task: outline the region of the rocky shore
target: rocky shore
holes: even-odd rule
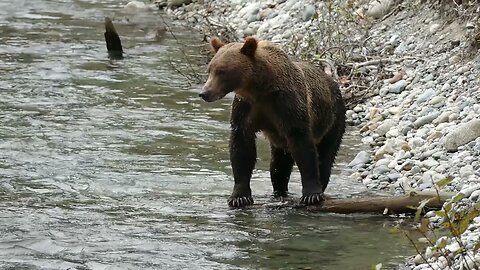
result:
[[[348,165],[356,170],[351,179],[361,181],[369,188],[387,190],[396,194],[411,190],[435,190],[435,182],[447,178],[451,179],[445,190],[463,194],[462,198],[455,202],[454,207],[463,207],[480,202],[480,56],[478,52],[480,45],[480,5],[436,6],[432,3],[419,3],[424,1],[406,1],[400,4],[388,0],[378,1],[346,1],[272,0],[260,1],[222,0],[218,1],[197,1],[172,9],[171,5],[165,9],[172,18],[185,21],[202,31],[207,35],[219,35],[225,39],[238,40],[251,35],[277,43],[299,57],[320,60],[341,84],[344,92],[363,89],[368,92],[368,96],[363,95],[361,101],[351,106],[347,113],[349,124],[358,126],[365,143],[371,146],[370,150],[358,153]],[[480,264],[480,254],[474,250],[480,236],[480,218],[476,217],[465,232],[457,238],[442,237],[436,244],[437,249],[430,247],[422,254],[410,259],[408,263],[412,269],[476,269]],[[430,226],[438,226],[446,218],[429,211]],[[335,48],[344,43],[349,50]],[[344,56],[335,59],[335,54]],[[349,67],[347,72],[340,70]]]

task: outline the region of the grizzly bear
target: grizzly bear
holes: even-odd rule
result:
[[[241,207],[253,204],[250,182],[256,159],[256,133],[261,131],[270,142],[271,152],[270,174],[275,197],[287,197],[289,177],[295,162],[301,174],[302,191],[301,204],[309,205],[320,204],[325,200],[323,193],[328,184],[333,164],[345,130],[345,116],[346,108],[337,83],[320,69],[310,64],[291,60],[284,51],[266,41],[258,41],[252,37],[247,37],[244,43],[224,43],[216,37],[209,42],[215,54],[208,65],[208,78],[199,96],[209,103],[220,99],[230,92],[235,92],[231,112],[230,157],[234,180],[233,192],[228,201],[229,207]]]

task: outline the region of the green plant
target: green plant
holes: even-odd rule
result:
[[[415,231],[420,233],[422,237],[421,242],[426,243],[426,247],[422,247],[422,244],[415,240],[411,233],[404,231],[405,235],[417,251],[417,256],[432,269],[437,269],[432,263],[441,261],[448,266],[453,266],[455,257],[462,259],[463,268],[468,270],[479,269],[480,265],[474,259],[472,254],[476,253],[480,247],[480,240],[477,241],[473,248],[468,249],[461,237],[469,227],[473,219],[480,215],[480,203],[469,203],[463,193],[458,193],[439,210],[434,212],[435,216],[440,218],[440,222],[436,224],[431,224],[430,219],[420,214],[425,212],[424,203],[417,207],[415,219],[419,224]],[[450,177],[438,181],[434,184],[438,196],[440,196],[439,190],[449,184],[454,179]],[[456,247],[453,250],[452,246]]]

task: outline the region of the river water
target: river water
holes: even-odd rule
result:
[[[159,42],[145,37],[148,31],[164,24],[157,10],[131,16],[121,12],[125,1],[105,0],[18,0],[0,2],[0,269],[327,269],[370,269],[372,264],[381,263],[389,270],[413,251],[405,239],[388,233],[394,220],[365,215],[318,214],[290,208],[257,207],[245,210],[229,210],[225,202],[233,187],[228,156],[228,132],[229,98],[212,104],[203,103],[197,96],[201,85],[190,85],[178,71],[204,70],[205,60],[198,46],[186,46],[182,44],[200,44],[201,37],[191,30],[172,25],[174,36],[168,34]],[[327,195],[346,196],[366,192],[362,185],[349,178],[345,165],[361,146],[356,131],[348,131]],[[259,161],[251,185],[258,204],[274,204],[268,176],[269,151],[265,140],[259,140]],[[103,34],[103,16],[112,16],[127,54],[123,61],[108,61]],[[295,171],[290,188],[297,200],[300,193],[299,174]]]

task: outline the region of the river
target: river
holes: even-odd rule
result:
[[[395,219],[365,215],[341,215],[313,213],[296,209],[260,207],[233,211],[227,207],[226,200],[231,191],[232,183],[228,154],[228,123],[230,98],[209,105],[198,98],[200,84],[190,84],[178,71],[204,70],[205,58],[199,47],[201,36],[194,31],[166,21],[173,29],[160,42],[146,38],[147,32],[164,23],[161,12],[154,11],[133,15],[122,12],[125,1],[105,0],[20,0],[0,2],[0,269],[315,269],[341,270],[370,269],[372,264],[383,263],[385,269],[394,269],[404,256],[413,254],[413,250],[403,237],[388,232]],[[347,196],[367,192],[363,186],[347,176],[351,173],[345,166],[362,145],[358,134],[351,129],[346,136],[327,194],[333,196]],[[269,151],[265,140],[259,140],[259,159],[252,183],[255,202],[275,204],[268,175]],[[112,16],[126,51],[126,58],[121,61],[108,61],[103,32],[104,16]],[[301,190],[298,170],[292,176],[291,190],[298,199]]]

